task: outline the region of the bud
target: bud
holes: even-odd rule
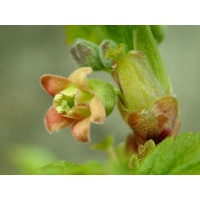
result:
[[[160,142],[168,136],[175,136],[178,132],[180,125],[179,116],[179,112],[178,103],[176,99],[173,95],[166,95],[165,91],[156,77],[148,59],[143,52],[133,50],[126,53],[124,45],[120,44],[117,48],[108,49],[105,57],[114,59],[112,74],[119,87],[121,91],[121,95],[118,103],[120,112],[126,123],[130,126],[133,131],[135,135],[133,140],[135,140],[133,143],[131,138],[128,139],[129,146],[133,145],[133,149],[137,149],[140,144],[144,144],[148,139],[153,139],[156,144]]]
[[[109,49],[106,54],[106,58],[112,58],[114,61],[112,74],[120,89],[122,94],[120,101],[122,105],[124,110],[131,112],[135,110],[140,109],[148,108],[151,104],[154,101],[158,98],[164,95],[164,91],[159,82],[156,78],[153,72],[149,62],[147,58],[144,53],[139,51],[137,52],[133,50],[127,53],[126,53],[124,44],[120,44],[117,48]]]
[[[86,40],[81,39],[77,39],[71,49],[71,54],[74,60],[75,60],[79,67],[85,67],[90,66],[94,69],[92,70],[100,70],[104,68],[100,60],[99,55],[99,46],[94,43],[90,42]]]
[[[114,61],[112,58],[106,58],[105,56],[108,49],[117,47],[117,43],[113,42],[115,41],[109,40],[105,40],[100,44],[99,49],[99,51],[100,59],[102,63],[106,68],[111,69],[112,65]]]

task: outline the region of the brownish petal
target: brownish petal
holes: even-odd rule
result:
[[[142,138],[146,139],[147,135],[148,135],[149,123],[148,115],[148,111],[144,110],[137,110],[139,111],[135,111],[130,114],[128,118],[128,123],[136,135],[140,135]]]
[[[47,130],[51,133],[53,133],[61,129],[70,125],[74,122],[74,119],[69,119],[71,118],[64,117],[57,113],[55,109],[54,109],[52,105],[47,112],[45,118],[45,123]]]
[[[178,134],[178,124],[177,126],[179,119],[179,113],[178,102],[175,97],[168,95],[169,96],[164,96],[160,98],[152,104],[151,111],[157,118],[158,123],[159,127],[159,130],[162,136],[162,138],[166,137],[170,135],[174,135]],[[180,126],[180,123],[179,124]]]
[[[90,120],[91,122],[99,124],[103,123],[106,119],[106,115],[104,107],[100,99],[95,95],[94,96],[91,101],[90,104],[90,109],[91,113]]]
[[[87,75],[92,73],[92,68],[90,67],[82,67],[76,70],[70,75],[69,80],[73,83],[78,87],[84,90],[89,91],[86,79]]]
[[[82,120],[74,123],[71,128],[72,135],[73,135],[75,139],[76,139],[80,142],[82,143],[86,143],[90,141],[90,122],[89,118],[86,118]]]
[[[67,87],[70,83],[70,82],[67,78],[59,76],[48,74],[41,76],[40,80],[41,82],[41,84],[46,92],[53,96],[54,96],[61,91],[67,88]]]
[[[164,96],[158,99],[158,100],[154,102],[150,109],[151,109],[152,112],[156,115],[160,113],[164,114],[165,115],[170,119],[172,120],[172,121],[176,119],[178,112],[178,101],[172,96]]]

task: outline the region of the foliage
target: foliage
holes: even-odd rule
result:
[[[105,163],[101,163],[97,161],[91,161],[85,164],[77,164],[69,162],[60,161],[52,163],[36,170],[33,174],[59,174],[63,175],[70,174],[93,174],[91,175],[98,174],[119,174],[117,175],[124,174],[131,175],[129,174],[145,175],[152,174],[150,175],[179,174],[200,174],[200,133],[193,134],[191,133],[182,134],[175,139],[170,137],[166,139],[155,147],[155,143],[151,140],[147,142],[144,146],[140,146],[139,155],[134,154],[130,159],[129,164],[129,170],[125,163],[119,158],[119,154],[114,154],[117,156],[118,162],[116,160],[112,160],[112,154],[110,160]],[[112,148],[113,142],[113,138],[109,136],[101,143],[93,146],[94,149],[99,149],[107,151],[110,148]],[[121,154],[126,158],[126,153],[125,151]],[[121,145],[120,144],[121,152],[125,146]],[[116,149],[115,147],[114,153],[116,153]],[[119,147],[117,151],[119,152]]]
[[[168,138],[161,143],[157,145],[157,147],[141,161],[140,165],[136,173],[139,174],[195,174],[200,174],[200,133],[193,134],[191,133],[184,133],[186,134],[181,134],[177,139],[173,140],[173,138]]]

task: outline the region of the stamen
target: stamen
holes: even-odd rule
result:
[[[63,108],[68,107],[68,104],[66,100],[63,100],[61,104],[61,105]]]
[[[63,97],[63,95],[61,94],[56,94],[54,98],[55,101],[58,101],[62,99]]]
[[[56,109],[57,113],[59,113],[59,114],[64,112],[65,111],[62,106],[57,106]]]

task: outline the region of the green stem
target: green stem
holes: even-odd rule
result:
[[[129,51],[132,50],[133,50],[133,41],[132,37],[133,39],[132,34],[133,30],[133,26],[127,25],[120,25],[119,27],[121,34],[122,35],[124,44],[126,44],[126,46]]]
[[[121,92],[119,88],[114,88],[114,89],[116,96],[121,96]]]
[[[151,66],[153,70],[156,77],[161,84],[165,92],[165,94],[169,94],[170,92],[170,84],[167,73],[166,71],[159,52],[157,46],[156,42],[152,33],[150,26],[140,25],[136,25],[138,26],[134,26],[134,35],[133,33],[134,46],[135,50],[143,51],[147,56],[151,64]]]

